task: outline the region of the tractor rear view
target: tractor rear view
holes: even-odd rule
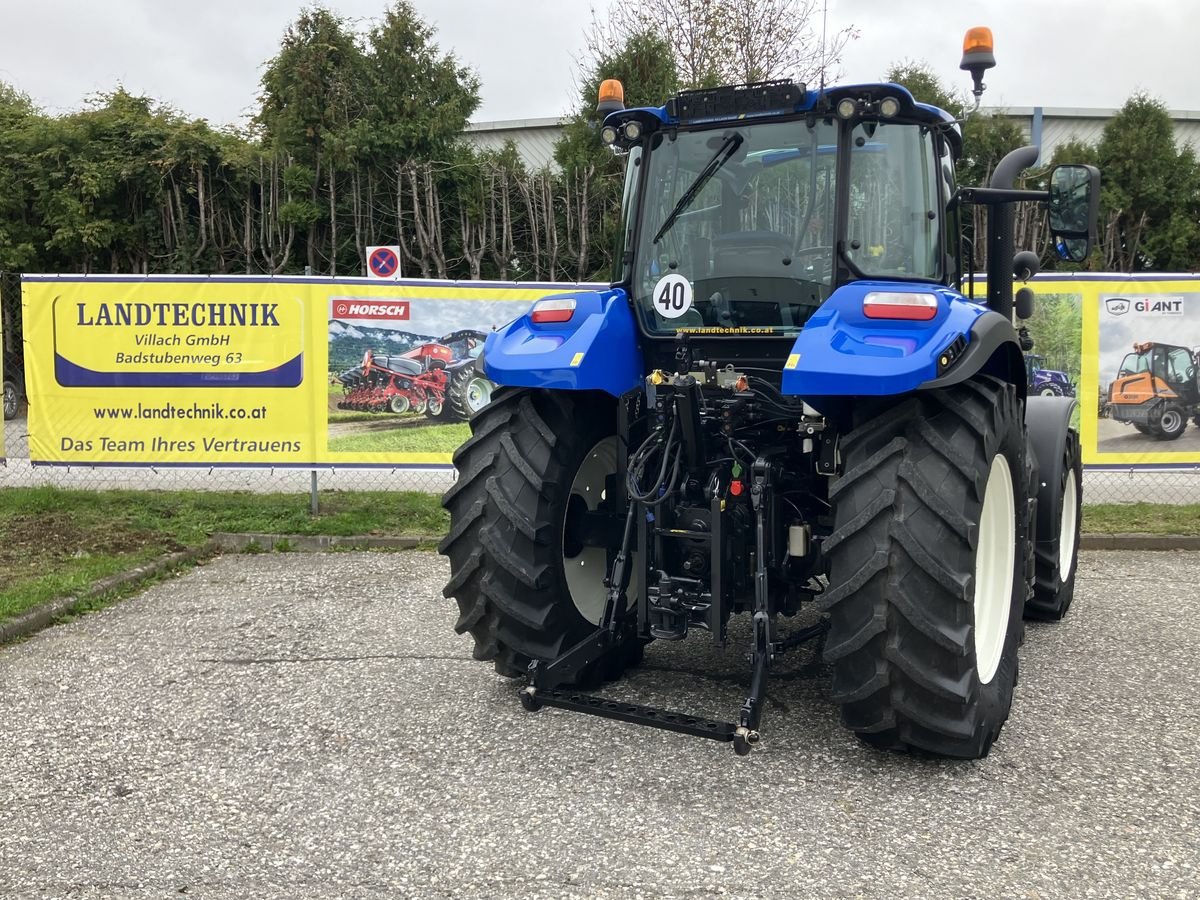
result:
[[[1132,353],[1126,355],[1109,390],[1109,406],[1112,419],[1131,425],[1141,433],[1165,441],[1178,439],[1186,430],[1189,417],[1200,428],[1200,351],[1193,352],[1189,348],[1160,343],[1147,342],[1134,344]]]
[[[1015,179],[1038,155],[1033,147],[1006,156],[985,189],[953,183],[962,137],[954,118],[892,84],[823,88],[776,82],[685,92],[656,108],[625,109],[618,82],[601,85],[602,140],[628,160],[619,241],[611,288],[551,296],[487,339],[481,366],[499,390],[471,422],[472,435],[454,456],[459,479],[444,498],[452,524],[442,546],[452,573],[444,593],[459,603],[457,630],[474,636],[476,658],[493,661],[500,675],[526,679],[519,698],[529,711],[551,706],[727,742],[744,755],[758,742],[771,663],[810,640],[821,641],[844,723],[873,746],[972,758],[985,756],[1010,712],[1024,617],[1061,618],[1073,598],[1081,496],[1080,450],[1069,398],[1030,396],[1013,316],[1013,204],[1047,201],[1057,246],[1067,259],[1086,257],[1095,223],[1099,175],[1090,166],[1058,166],[1044,191],[1016,190]],[[727,646],[735,614],[748,619],[749,691],[728,722],[607,699],[585,692],[636,664],[650,641],[707,640]],[[952,229],[969,203],[988,206],[987,302],[969,299],[970,255]],[[962,60],[982,92],[982,71],[994,64],[988,29],[971,29]],[[1015,268],[1036,268],[1023,253]]]

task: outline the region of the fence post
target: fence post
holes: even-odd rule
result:
[[[318,478],[318,473],[315,468],[311,472],[310,502],[310,515],[314,517],[319,515]]]

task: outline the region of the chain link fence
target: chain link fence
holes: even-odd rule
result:
[[[243,468],[33,465],[29,457],[27,402],[22,394],[16,417],[4,422],[7,464],[0,467],[0,488],[50,485],[65,488],[92,490],[179,490],[277,492],[310,495],[318,500],[322,491],[388,491],[411,490],[442,493],[453,483],[454,473],[450,466],[359,465],[328,469]],[[1085,503],[1131,503],[1200,504],[1200,464],[1165,468],[1115,467],[1091,468],[1084,474]],[[0,274],[0,309],[4,318],[4,358],[6,375],[22,393],[25,346],[21,326],[20,276]],[[1191,424],[1188,429],[1188,437],[1200,432],[1200,425]],[[1200,451],[1182,456],[1200,457]],[[1047,368],[1055,361],[1046,358]]]

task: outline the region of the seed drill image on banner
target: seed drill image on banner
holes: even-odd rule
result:
[[[448,455],[470,435],[466,420],[489,402],[494,385],[477,365],[488,333],[528,310],[531,299],[489,299],[499,291],[486,292],[483,300],[461,296],[424,297],[379,290],[369,295],[349,292],[329,298],[328,345],[329,376],[328,421],[328,448],[331,456],[349,453]]]
[[[31,460],[44,464],[260,466],[275,467],[445,465],[469,432],[466,419],[489,401],[493,387],[477,364],[488,333],[526,311],[532,302],[569,286],[309,278],[26,276],[22,286],[29,379]]]

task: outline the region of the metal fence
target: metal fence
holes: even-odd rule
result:
[[[90,490],[130,489],[279,492],[318,497],[323,491],[385,491],[412,490],[441,493],[453,483],[454,473],[449,466],[404,466],[354,467],[312,470],[303,469],[103,466],[43,466],[30,463],[26,404],[22,403],[17,419],[4,422],[7,464],[0,467],[0,487],[54,486]],[[1200,466],[1184,466],[1165,468],[1088,469],[1084,479],[1085,503],[1131,503],[1200,504]],[[0,311],[4,316],[5,366],[21,367],[24,357],[21,327],[20,279],[10,273],[0,275]]]

